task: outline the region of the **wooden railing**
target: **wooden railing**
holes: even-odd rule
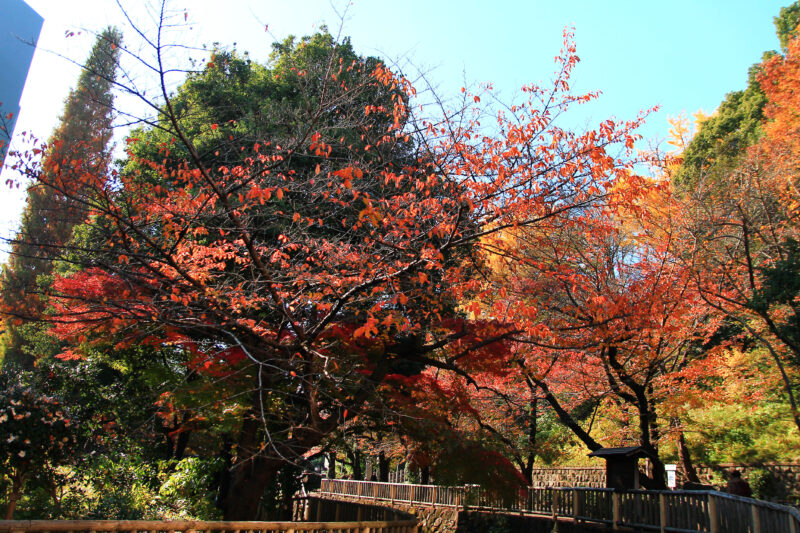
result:
[[[454,486],[414,485],[328,479],[323,479],[320,494],[332,494],[376,501],[400,502],[427,505],[457,507],[470,510],[502,511],[551,517],[555,520],[566,520],[663,532],[700,533],[800,533],[800,511],[792,507],[711,491],[615,491],[611,489],[581,488],[528,488],[511,497],[497,497],[476,486]]]
[[[113,532],[136,533],[209,533],[213,532],[252,533],[416,533],[418,529],[417,520],[353,522],[267,522],[245,521],[230,522],[212,521],[205,522],[197,521],[119,521],[107,520],[73,521],[18,520],[16,521],[0,521],[0,533],[25,533],[54,532],[89,533]]]

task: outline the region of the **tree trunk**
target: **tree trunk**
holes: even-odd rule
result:
[[[365,475],[364,479],[370,481],[372,480],[373,470],[373,462],[371,457],[367,456],[365,460]]]
[[[260,430],[261,421],[250,413],[243,422],[236,446],[237,457],[233,464],[221,481],[219,506],[223,513],[224,521],[244,521],[257,519],[259,506],[264,490],[285,464],[285,460],[278,456],[268,457],[261,454],[262,443]],[[322,433],[309,431],[302,435],[295,431],[295,436],[291,441],[282,443],[279,452],[285,456],[299,455],[319,444],[322,438]]]
[[[379,454],[378,461],[379,476],[378,477],[380,482],[388,482],[389,478],[389,461],[386,457],[385,452],[381,451]]]
[[[227,521],[240,521],[255,520],[258,514],[259,504],[264,491],[268,484],[277,474],[281,464],[278,460],[270,460],[259,456],[240,462],[234,465],[227,493],[222,502],[223,518]]]
[[[12,487],[9,496],[9,500],[6,507],[5,520],[12,520],[17,503],[21,496],[23,481],[23,473],[18,470],[12,479]]]
[[[177,460],[180,460],[184,458],[186,448],[188,444],[191,433],[190,429],[179,433],[177,437],[174,451],[173,458]]]
[[[692,462],[690,452],[686,445],[683,431],[678,431],[678,450],[682,468],[685,474],[687,481],[695,483],[701,483]]]
[[[357,480],[363,480],[363,472],[361,466],[361,451],[357,450],[348,451],[347,454],[352,466],[353,473],[352,475],[352,479]]]
[[[538,398],[534,396],[529,403],[530,408],[528,437],[529,451],[527,460],[523,468],[522,473],[529,486],[532,482],[532,471],[535,461],[537,445],[537,432],[538,420],[537,416]]]
[[[430,484],[430,468],[429,466],[425,466],[421,468],[420,473],[420,482],[422,485],[426,485]]]
[[[17,498],[19,497],[19,494],[14,494],[12,493],[6,508],[5,520],[13,520],[13,516],[17,502]]]
[[[328,455],[328,462],[327,479],[336,479],[336,464],[337,456],[336,451],[330,451]]]
[[[667,490],[666,477],[666,473],[664,464],[658,456],[658,452],[650,437],[653,435],[653,426],[655,422],[655,412],[651,408],[643,387],[634,389],[637,398],[636,407],[638,412],[640,436],[640,445],[648,453],[652,466],[652,476],[646,479],[643,484],[647,489],[654,490]]]

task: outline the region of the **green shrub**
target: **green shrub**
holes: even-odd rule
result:
[[[749,472],[748,481],[753,492],[753,497],[763,500],[771,500],[779,496],[780,488],[776,478],[772,472],[766,469],[759,469]]]

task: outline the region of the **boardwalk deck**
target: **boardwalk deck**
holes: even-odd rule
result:
[[[550,517],[555,520],[566,519],[583,523],[605,524],[617,528],[634,528],[638,530],[680,533],[800,533],[800,511],[792,507],[711,491],[615,491],[611,489],[585,488],[527,488],[514,497],[499,498],[476,486],[445,486],[399,484],[346,480],[324,479],[319,493],[350,497],[367,501],[399,502],[433,506],[450,506],[471,510],[519,513]]]

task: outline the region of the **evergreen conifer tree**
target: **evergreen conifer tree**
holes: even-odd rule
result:
[[[30,187],[18,234],[11,244],[10,256],[2,271],[0,301],[6,317],[0,344],[0,359],[4,365],[14,364],[31,369],[35,359],[27,344],[40,328],[37,322],[45,310],[47,289],[54,262],[71,236],[74,227],[85,219],[86,211],[70,189],[80,182],[80,176],[86,173],[105,173],[109,163],[113,99],[112,90],[118,60],[121,35],[117,28],[108,28],[99,34],[74,90],[67,96],[63,114],[48,143],[48,148],[43,158],[41,170],[46,176]]]

